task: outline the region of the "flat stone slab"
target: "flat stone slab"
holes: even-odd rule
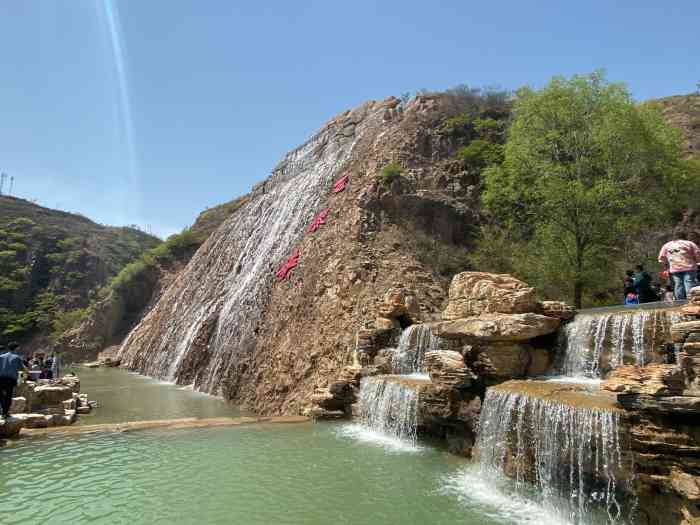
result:
[[[614,394],[602,391],[595,387],[579,384],[554,381],[528,380],[511,380],[489,388],[491,390],[504,391],[549,400],[565,405],[575,407],[619,412],[623,412],[616,399]]]
[[[49,434],[81,434],[105,432],[118,433],[154,429],[162,429],[166,430],[181,429],[227,427],[260,424],[294,424],[310,422],[309,418],[302,416],[277,416],[273,417],[266,417],[208,418],[204,419],[192,418],[161,420],[140,421],[110,424],[84,425],[85,426],[76,425],[68,427],[53,427],[42,429],[22,429],[21,436],[37,436]]]
[[[483,341],[505,342],[510,341],[526,341],[533,338],[555,332],[559,328],[560,319],[532,313],[518,314],[489,314],[474,317],[445,321],[433,325],[433,331],[438,337],[451,338],[462,338],[477,339]]]
[[[632,410],[637,410],[665,414],[700,415],[700,397],[688,396],[654,396],[646,394],[632,394],[618,394],[618,401],[625,409]]]

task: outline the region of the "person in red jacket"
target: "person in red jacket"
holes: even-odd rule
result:
[[[687,236],[686,232],[681,231],[677,231],[675,235],[676,239],[666,243],[661,249],[659,254],[658,261],[664,265],[667,265],[674,287],[674,295],[676,300],[686,299],[690,289],[697,285],[697,269],[700,262],[700,249],[694,242],[686,240]]]

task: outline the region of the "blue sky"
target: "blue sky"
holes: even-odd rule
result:
[[[611,80],[625,81],[638,100],[691,92],[700,78],[700,4],[697,0],[655,1],[512,1],[490,2],[335,1],[133,0],[25,0],[0,3],[0,169],[15,177],[15,194],[47,206],[82,213],[101,223],[150,225],[154,232],[165,236],[191,224],[200,211],[246,192],[256,182],[264,178],[286,151],[296,146],[333,115],[364,101],[421,89],[442,89],[463,83],[475,86],[496,85],[510,89],[525,85],[542,86],[552,75],[582,73],[605,67]]]

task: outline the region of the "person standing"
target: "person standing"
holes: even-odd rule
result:
[[[624,305],[639,304],[638,296],[636,290],[634,286],[634,272],[631,270],[627,270],[626,275],[623,281],[624,297]]]
[[[639,299],[639,303],[646,303],[658,301],[659,298],[652,288],[652,279],[649,273],[645,271],[645,270],[642,264],[636,266],[636,272],[633,277],[633,285],[636,293]]]
[[[0,354],[0,403],[1,415],[4,419],[8,419],[15,388],[17,385],[19,372],[26,369],[21,358],[15,351],[18,346],[15,342],[8,345],[9,351]]]
[[[674,287],[674,295],[676,300],[686,299],[690,289],[697,285],[697,268],[700,261],[700,248],[692,241],[685,240],[686,232],[680,231],[676,231],[676,239],[664,244],[659,253],[658,261],[663,264],[668,265],[670,274]]]

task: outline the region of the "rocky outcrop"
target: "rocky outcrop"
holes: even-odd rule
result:
[[[527,285],[508,276],[466,272],[455,277],[451,290],[459,290],[459,300],[477,313],[469,317],[412,326],[403,333],[401,350],[381,346],[396,340],[392,337],[381,339],[380,334],[396,333],[399,316],[406,316],[414,321],[420,310],[406,306],[410,296],[419,304],[421,297],[395,285],[382,295],[380,317],[392,320],[385,331],[375,328],[381,323],[373,321],[374,330],[363,328],[358,337],[359,363],[345,368],[337,379],[315,393],[305,413],[318,418],[328,418],[364,414],[357,400],[364,399],[361,390],[361,378],[381,374],[370,383],[379,393],[385,383],[414,391],[417,399],[416,419],[419,431],[447,440],[450,450],[470,457],[476,434],[481,403],[486,387],[513,378],[542,375],[550,364],[550,353],[537,338],[555,332],[565,314],[560,317],[549,317],[533,311],[521,313],[497,313],[480,311],[498,308],[495,303],[489,306],[486,299],[502,301],[506,309],[525,308],[522,297],[534,297],[534,293]],[[418,368],[411,370],[425,373],[427,377],[412,375],[390,375],[397,352],[418,352],[419,340],[421,348],[427,348]],[[571,310],[561,302],[547,311],[565,312]],[[540,312],[546,309],[532,300],[527,307]],[[422,334],[423,338],[413,338],[410,334]],[[474,300],[467,293],[476,293]],[[406,346],[416,345],[415,350]]]
[[[16,390],[17,397],[13,398],[13,403],[10,410],[11,416],[7,421],[0,419],[0,438],[10,438],[16,436],[22,428],[32,429],[71,425],[76,422],[79,413],[88,413],[95,403],[88,401],[87,394],[80,394],[80,379],[76,376],[68,375],[56,380],[40,380],[36,382],[30,381],[19,384]]]
[[[433,329],[437,336],[447,338],[461,338],[491,342],[520,342],[556,332],[560,323],[560,319],[532,313],[510,314],[485,313],[478,316],[441,322],[436,324]]]
[[[542,301],[539,305],[538,309],[543,315],[560,319],[562,321],[566,321],[572,319],[575,315],[576,311],[573,307],[562,301]]]
[[[700,325],[697,320],[673,324],[671,331],[678,355],[678,363],[673,365],[649,365],[642,367],[622,367],[615,370],[603,384],[603,388],[617,393],[618,403],[627,411],[630,424],[631,446],[635,455],[636,485],[641,521],[653,525],[672,524],[695,525],[700,522],[700,419],[700,398],[697,387],[697,378],[700,372],[695,357],[700,350],[696,349],[695,342],[700,336]]]
[[[525,283],[509,275],[492,274],[480,272],[464,272],[454,277],[449,290],[449,301],[442,317],[446,320],[451,320],[471,317],[486,313],[516,314],[536,311],[537,307],[535,291]]]
[[[39,385],[34,390],[34,394],[32,397],[32,407],[40,407],[44,408],[52,406],[62,406],[63,401],[73,398],[73,391],[71,387],[64,385],[50,385]]]
[[[424,363],[425,368],[433,384],[451,388],[468,388],[477,377],[466,365],[463,356],[459,352],[451,351],[436,351],[426,353]]]
[[[444,305],[448,283],[434,254],[462,253],[468,246],[478,198],[465,182],[458,188],[459,171],[445,171],[460,143],[436,131],[452,110],[442,105],[439,97],[421,97],[405,105],[393,98],[368,103],[335,117],[305,144],[286,155],[269,179],[254,188],[243,205],[208,239],[123,344],[120,356],[123,366],[151,375],[194,384],[197,389],[224,395],[262,414],[295,413],[306,407],[317,390],[328,388],[332,378],[351,361],[356,348],[363,365],[396,336],[402,325],[437,319]],[[297,265],[285,280],[276,280],[275,272],[296,248],[300,253]],[[401,179],[387,184],[378,174],[390,160],[402,165]],[[316,232],[305,231],[319,211],[331,209]],[[334,183],[347,177],[344,189],[334,194]],[[205,323],[215,321],[216,330],[204,329]],[[395,294],[396,282],[407,291]],[[416,243],[427,237],[431,243]]]
[[[655,396],[673,396],[682,394],[685,387],[686,377],[681,368],[675,365],[652,364],[642,367],[631,365],[621,366],[611,371],[601,385],[602,389],[622,394],[641,394]]]

